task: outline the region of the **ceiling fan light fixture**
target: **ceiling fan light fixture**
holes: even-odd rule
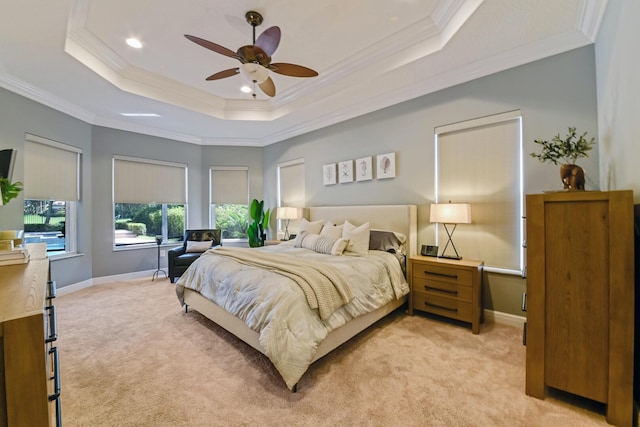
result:
[[[259,64],[249,62],[239,65],[240,73],[248,82],[252,83],[254,82],[260,84],[269,78],[269,73],[266,68]]]
[[[249,85],[244,85],[239,89],[244,93],[251,93],[252,91],[251,87],[247,86]]]

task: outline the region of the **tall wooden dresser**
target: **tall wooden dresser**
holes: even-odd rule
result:
[[[26,264],[0,266],[0,426],[61,426],[59,365],[57,349],[54,345],[56,339],[55,310],[52,301],[55,296],[55,283],[49,280],[49,261],[46,255],[46,244],[29,244],[30,261]]]
[[[526,195],[527,249],[527,305],[526,394],[542,399],[548,391],[547,386],[607,404],[607,421],[612,424],[632,427],[633,418],[634,318],[634,244],[633,194],[631,190],[604,192],[580,191]]]

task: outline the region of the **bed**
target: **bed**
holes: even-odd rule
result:
[[[404,276],[404,259],[416,253],[417,241],[417,208],[413,205],[370,205],[362,206],[311,207],[305,209],[308,217],[305,225],[329,224],[326,226],[345,224],[353,229],[351,244],[357,243],[357,232],[369,222],[370,236],[387,236],[391,233],[403,241],[401,251],[370,250],[367,255],[349,256],[355,253],[346,250],[342,256],[319,254],[314,246],[312,251],[306,243],[318,237],[311,229],[299,234],[295,240],[276,245],[250,249],[230,248],[213,249],[202,255],[185,273],[176,284],[176,292],[186,311],[194,309],[268,357],[281,375],[288,388],[295,392],[298,381],[310,365],[377,321],[402,306],[407,300],[408,286]],[[334,299],[343,297],[342,303],[313,302],[313,290],[318,295],[328,292],[326,287],[331,287]],[[317,283],[333,277],[346,290],[332,282],[332,287],[325,283],[320,291],[316,290]],[[311,278],[299,279],[299,269],[309,273]],[[273,264],[276,260],[283,271],[274,271]],[[337,239],[331,250],[336,250],[341,239]],[[284,263],[280,257],[292,258]],[[268,305],[270,310],[260,308]],[[321,275],[323,280],[314,280]]]

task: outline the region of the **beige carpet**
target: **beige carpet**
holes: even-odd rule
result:
[[[137,280],[96,286],[58,297],[57,306],[62,388],[62,413],[64,426],[285,426],[576,426],[605,425],[603,409],[565,396],[540,400],[525,396],[525,353],[519,329],[496,324],[483,325],[480,335],[472,335],[469,329],[420,315],[409,317],[401,311],[394,313],[313,365],[300,381],[298,393],[290,393],[267,358],[195,312],[183,313],[169,280]]]

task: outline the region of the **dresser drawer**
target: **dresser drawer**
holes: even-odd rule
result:
[[[472,272],[468,269],[457,268],[449,266],[441,266],[425,263],[415,262],[413,265],[413,279],[427,278],[449,283],[470,286],[472,285]]]
[[[442,296],[456,299],[467,302],[472,302],[472,287],[464,285],[452,283],[446,281],[434,280],[430,278],[419,277],[415,277],[412,281],[412,291],[418,293],[429,293],[438,296]]]
[[[413,309],[428,312],[459,320],[466,322],[472,322],[472,307],[471,303],[449,298],[421,292],[417,292],[413,294]]]

